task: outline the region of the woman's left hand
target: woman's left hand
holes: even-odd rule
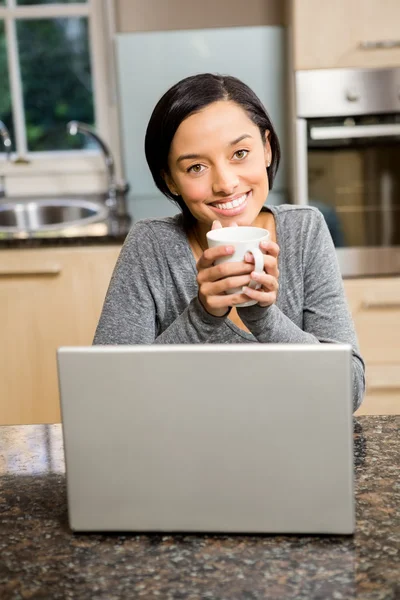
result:
[[[250,278],[263,286],[257,290],[247,287],[243,287],[243,292],[250,298],[257,301],[258,305],[265,307],[272,305],[276,302],[279,285],[278,281],[279,275],[278,263],[279,247],[275,242],[269,241],[260,243],[260,248],[264,256],[264,271],[262,274],[253,272]],[[245,261],[250,263],[255,261],[253,255],[249,253],[245,257]]]

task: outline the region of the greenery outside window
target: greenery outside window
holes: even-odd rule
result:
[[[107,86],[108,74],[110,70],[107,31],[104,14],[107,3],[101,0],[0,0],[0,118],[8,128],[13,142],[13,161],[6,163],[3,149],[0,144],[0,170],[2,165],[6,175],[12,175],[18,167],[18,175],[32,174],[36,164],[44,171],[62,173],[65,181],[65,171],[73,175],[76,168],[81,173],[93,173],[103,170],[98,150],[88,138],[68,135],[66,125],[71,119],[91,124],[110,145],[116,140],[110,140],[110,104],[114,103]],[[30,165],[28,170],[21,169],[21,165]]]

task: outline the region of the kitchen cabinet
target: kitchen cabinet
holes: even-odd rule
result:
[[[292,34],[293,68],[297,70],[356,67],[363,68],[380,68],[400,66],[400,0],[327,0],[291,0],[289,18]],[[385,47],[385,43],[390,45]]]
[[[91,345],[113,269],[120,251],[120,246],[92,247],[0,250],[0,310],[2,317],[2,334],[0,340],[1,375],[0,380],[0,424],[60,423],[56,351],[62,345]],[[367,366],[367,396],[357,414],[400,414],[400,277],[347,279],[343,282],[355,324],[361,351]]]
[[[366,395],[362,406],[357,414],[400,414],[400,277],[385,277],[379,278],[348,279],[344,281],[345,290],[355,325],[361,352],[366,364]]]
[[[120,251],[120,246],[0,250],[0,312],[2,316],[2,328],[0,346],[1,376],[0,381],[0,424],[56,423],[60,421],[60,415],[56,355],[57,348],[64,345],[91,345],[111,275]]]

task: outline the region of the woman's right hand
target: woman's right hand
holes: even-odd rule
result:
[[[197,270],[198,272],[197,281],[199,288],[198,296],[201,303],[207,312],[214,316],[221,317],[227,315],[232,307],[238,304],[249,301],[249,297],[243,293],[229,294],[225,294],[226,290],[234,288],[242,288],[242,286],[248,285],[251,279],[250,275],[254,269],[253,263],[237,262],[226,262],[216,265],[213,263],[219,258],[234,254],[234,248],[228,245],[211,248],[205,250],[197,263]]]

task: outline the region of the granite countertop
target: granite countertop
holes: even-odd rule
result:
[[[82,600],[106,600],[134,598],[189,599],[233,599],[256,600],[262,598],[308,600],[350,599],[399,600],[400,593],[400,416],[363,416],[355,419],[355,458],[356,532],[354,536],[322,536],[107,534],[73,534],[68,526],[61,425],[2,426],[0,432],[0,595],[1,600],[76,598]]]
[[[63,231],[57,232],[42,232],[37,234],[14,236],[0,236],[0,249],[22,249],[54,247],[86,246],[99,245],[110,245],[117,244],[122,245],[132,225],[132,219],[128,216],[123,218],[108,218],[107,220],[78,228],[68,228]]]

